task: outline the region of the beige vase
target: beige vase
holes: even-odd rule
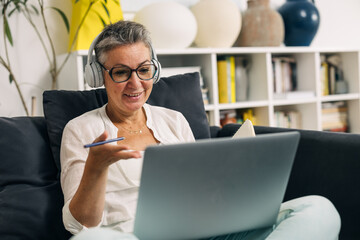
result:
[[[235,46],[280,46],[284,39],[284,25],[283,20],[280,14],[276,11],[270,8],[269,0],[247,0],[248,8],[242,15],[242,26],[241,31],[237,40],[234,45]]]
[[[191,11],[192,11],[197,21],[198,29],[196,37],[194,41],[195,45],[199,47],[204,47],[225,48],[232,47],[238,36],[240,32],[241,26],[241,14],[240,10],[236,4],[231,0],[201,0],[191,7]]]

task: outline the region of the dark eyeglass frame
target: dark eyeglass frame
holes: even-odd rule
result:
[[[154,79],[158,70],[158,68],[156,64],[155,64],[153,60],[151,60],[151,63],[145,63],[139,66],[135,69],[131,69],[131,68],[125,65],[117,65],[111,68],[110,70],[105,67],[104,65],[97,61],[98,64],[107,72],[108,72],[109,76],[111,77],[112,81],[118,83],[122,83],[128,81],[131,77],[133,72],[135,72],[137,76],[140,80],[147,81]],[[119,66],[128,68],[130,71],[130,73],[127,79],[122,81],[115,81],[112,74],[113,69],[120,67]],[[156,68],[155,69],[154,73],[152,77],[148,79],[144,79],[138,75],[138,69],[144,66],[145,65],[152,65]]]

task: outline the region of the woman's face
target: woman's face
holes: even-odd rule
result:
[[[130,115],[142,108],[143,105],[149,97],[153,86],[153,80],[144,81],[140,79],[135,72],[132,72],[130,79],[127,82],[117,83],[112,80],[108,72],[104,72],[104,83],[108,97],[108,110],[117,112],[126,115]],[[136,43],[117,47],[107,52],[105,66],[109,70],[119,64],[127,66],[132,69],[137,69],[141,64],[151,64],[150,51],[143,42]]]

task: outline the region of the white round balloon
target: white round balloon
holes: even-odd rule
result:
[[[238,36],[240,32],[241,28],[241,15],[239,7],[231,0],[201,0],[190,8],[195,16],[197,21],[198,27],[197,35],[194,41],[198,47],[220,47],[218,48],[227,47],[232,47]]]
[[[185,6],[176,2],[166,1],[168,2],[158,2],[146,6],[137,12],[134,17],[134,21],[143,24],[150,32],[154,48],[185,48],[190,46],[193,42],[197,32],[197,22],[192,12]]]

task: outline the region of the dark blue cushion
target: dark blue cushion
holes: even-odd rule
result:
[[[163,78],[156,84],[154,85],[153,90],[149,98],[148,103],[152,105],[160,106],[176,110],[182,113],[188,121],[196,139],[210,138],[210,133],[209,126],[204,107],[200,85],[199,73],[190,73]],[[58,169],[60,169],[60,149],[62,133],[64,128],[68,121],[84,113],[104,105],[107,101],[107,97],[105,89],[98,89],[87,91],[44,91],[43,98],[44,114],[47,122],[48,130],[51,146]]]
[[[57,179],[58,170],[55,165],[49,143],[46,126],[45,119],[38,117],[33,118],[23,117],[17,117],[15,118],[0,118],[0,218],[0,239],[32,239],[36,240],[43,239],[68,239],[70,235],[64,228],[62,221],[62,216],[63,196],[60,185]]]

